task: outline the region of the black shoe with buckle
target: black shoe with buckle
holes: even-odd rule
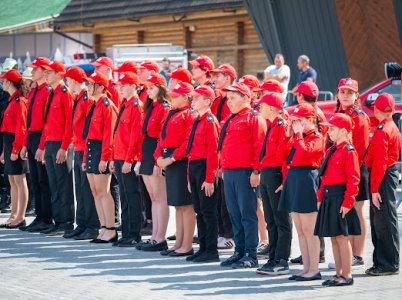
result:
[[[140,239],[132,238],[126,238],[121,241],[121,242],[117,244],[117,247],[134,247],[141,241]]]
[[[158,243],[158,242],[154,240],[149,244],[145,244],[147,245],[142,246],[141,250],[143,251],[150,252],[159,252],[168,249],[167,241],[166,240]]]

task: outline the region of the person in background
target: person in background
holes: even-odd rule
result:
[[[199,55],[195,60],[189,61],[189,65],[193,66],[192,67],[191,72],[193,76],[193,78],[196,82],[197,85],[208,85],[212,86],[211,77],[210,71],[214,69],[215,67],[213,62],[212,59],[207,56],[203,55]]]
[[[300,72],[299,73],[297,81],[297,85],[293,88],[292,93],[296,95],[298,86],[299,85],[303,82],[307,81],[316,83],[317,78],[317,73],[315,69],[310,66],[310,60],[308,56],[306,55],[300,55],[298,58],[297,62],[297,66]],[[296,104],[297,103],[289,103],[289,106]],[[318,98],[318,93],[317,96]]]
[[[164,57],[162,60],[162,71],[161,69],[160,74],[164,76],[168,86],[169,86],[170,82],[170,78],[167,74],[172,72],[171,65],[170,67],[171,62],[168,57]]]
[[[291,75],[289,66],[285,64],[285,60],[283,55],[279,53],[275,55],[274,61],[274,65],[271,65],[266,68],[264,72],[264,80],[268,80],[272,79],[276,80],[281,83],[281,84],[283,88],[283,96],[285,100],[288,91],[288,87]]]

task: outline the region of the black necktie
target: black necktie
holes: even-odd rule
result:
[[[187,146],[185,155],[188,156],[189,152],[190,153],[196,130],[197,127],[199,122],[200,122],[200,118],[197,118],[194,122],[190,133],[189,140]]]
[[[262,149],[260,153],[259,160],[261,162],[265,155],[266,151],[266,144],[268,139],[269,133],[271,129],[271,126],[268,126],[267,130],[263,143]]]
[[[73,131],[74,123],[74,117],[75,113],[79,100],[80,99],[76,99],[74,102],[72,110],[72,129]]]
[[[147,131],[147,128],[148,124],[152,111],[154,107],[153,108],[153,103],[151,103],[147,110],[147,111],[142,128],[142,134],[145,135],[146,135]]]
[[[47,119],[51,104],[52,101],[54,96],[54,91],[52,90],[49,95],[48,100],[46,106],[45,115],[44,120],[46,124]]]
[[[286,164],[288,164],[288,166],[291,162],[294,156],[295,152],[296,151],[294,146],[293,145],[286,160]]]
[[[32,116],[33,105],[38,91],[38,87],[36,87],[29,106],[27,117],[27,129],[29,129],[31,124]]]
[[[179,109],[173,109],[169,111],[167,118],[166,118],[162,128],[161,135],[162,139],[165,139],[166,137],[166,132],[168,124],[169,121],[174,114],[180,111]]]
[[[327,167],[327,164],[329,160],[333,154],[337,149],[337,147],[336,146],[332,146],[328,153],[328,154],[325,158],[319,170],[318,176],[322,176],[324,174]]]
[[[217,108],[217,116],[216,116],[219,122],[221,121],[222,113],[223,106],[225,103],[227,98],[225,97],[227,96],[224,97],[221,99],[219,104]]]
[[[124,101],[117,117],[113,133],[114,136],[116,132],[120,121],[122,115],[126,107],[126,101]]]
[[[91,106],[88,115],[86,117],[83,130],[83,134],[82,136],[83,140],[86,140],[87,136],[88,136],[89,130],[90,125],[93,113],[96,106],[96,102],[94,102]]]
[[[221,150],[223,142],[224,139],[226,134],[226,130],[231,120],[232,119],[239,114],[237,114],[236,112],[236,114],[232,114],[226,121],[223,126],[220,134],[218,144],[217,152],[218,154]]]

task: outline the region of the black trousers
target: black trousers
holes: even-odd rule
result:
[[[84,153],[84,151],[74,151],[74,184],[77,207],[76,208],[76,223],[79,228],[97,229],[100,227],[99,220],[96,210],[94,199],[90,187],[86,172],[82,171],[82,164]]]
[[[263,168],[261,173],[260,190],[263,206],[265,222],[266,221],[269,238],[269,260],[276,260],[283,259],[287,261],[290,255],[292,236],[292,221],[289,213],[282,211],[278,211],[278,206],[280,198],[281,192],[275,193],[275,191],[282,183],[282,173],[281,166],[277,168]]]
[[[139,180],[139,184],[141,196],[142,204],[142,208],[144,216],[144,221],[148,220],[152,220],[152,201],[150,197],[144,182],[142,176],[138,176]]]
[[[120,223],[120,196],[119,185],[116,177],[115,174],[112,174],[110,188],[111,194],[114,201],[115,213],[115,223]]]
[[[39,145],[42,131],[37,131],[28,133],[27,142],[28,161],[30,172],[30,177],[31,185],[29,186],[32,190],[35,200],[35,207],[36,219],[43,222],[48,223],[52,223],[52,213],[51,194],[49,184],[48,177],[45,165],[35,160],[35,155]]]
[[[218,203],[217,207],[218,213],[218,232],[219,236],[227,238],[233,238],[233,233],[232,226],[226,203],[224,191],[224,181],[220,178],[219,178],[216,192],[217,194],[217,199]]]
[[[398,183],[398,170],[394,167],[390,167],[386,172],[379,188],[379,192],[382,202],[379,210],[374,206],[371,198],[370,207],[370,218],[372,242],[374,246],[373,259],[374,266],[379,267],[385,271],[391,271],[393,272],[399,270],[399,231],[397,210],[396,201],[396,190]]]
[[[197,217],[198,238],[200,242],[200,251],[205,251],[213,253],[217,251],[218,224],[217,207],[217,186],[214,182],[214,189],[215,191],[211,197],[207,197],[204,190],[200,190],[205,179],[206,173],[206,162],[205,158],[200,160],[189,161],[189,179],[191,190],[191,197]]]
[[[68,226],[72,226],[74,222],[74,207],[73,190],[71,169],[69,169],[66,162],[59,164],[56,163],[56,156],[61,145],[61,141],[59,142],[48,141],[45,145],[45,163],[48,176],[51,195],[52,211],[53,219],[57,225]]]
[[[133,238],[139,241],[141,238],[140,229],[141,231],[142,220],[141,197],[139,187],[139,183],[138,178],[134,171],[134,164],[130,173],[122,174],[122,168],[124,161],[122,160],[115,160],[115,172],[117,179],[119,187],[121,204],[122,211],[121,215],[122,231],[122,238]]]

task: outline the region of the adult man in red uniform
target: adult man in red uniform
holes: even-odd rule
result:
[[[72,123],[71,125],[73,99],[72,95],[62,81],[64,75],[66,71],[65,66],[60,62],[55,60],[42,67],[46,70],[46,76],[47,82],[51,88],[45,111],[44,119],[45,125],[38,150],[35,157],[40,162],[45,162],[52,198],[52,208],[53,218],[55,222],[54,226],[42,232],[46,234],[55,235],[63,235],[73,229],[74,217],[74,206],[71,170],[67,165],[67,155],[68,149],[72,141]]]
[[[399,157],[401,149],[401,140],[400,133],[391,116],[395,110],[395,101],[392,95],[384,93],[376,98],[374,112],[376,119],[380,122],[369,146],[365,160],[366,164],[370,171],[370,186],[371,194],[370,217],[372,241],[374,246],[373,259],[373,266],[366,271],[366,274],[376,276],[397,274],[399,271],[399,238],[398,217],[396,209],[396,190],[399,180],[399,173],[396,167]]]
[[[85,72],[79,67],[73,66],[64,75],[67,80],[67,85],[69,89],[74,95],[74,102],[72,112],[72,123],[74,154],[74,183],[77,206],[76,211],[76,221],[77,227],[71,232],[63,236],[66,238],[73,238],[77,240],[85,240],[97,238],[99,225],[99,220],[96,211],[94,199],[92,194],[86,174],[82,169],[82,164],[85,146],[85,142],[82,138],[83,129],[86,117],[86,113],[93,102],[89,97],[86,85],[87,78]]]
[[[228,105],[232,114],[225,121],[219,138],[218,147],[225,185],[224,187],[226,203],[231,220],[234,234],[235,244],[235,253],[226,260],[221,263],[221,266],[228,266],[234,268],[250,268],[258,266],[256,250],[258,243],[258,221],[256,213],[257,207],[257,191],[256,189],[259,184],[261,166],[259,161],[259,157],[265,135],[266,127],[266,121],[261,118],[256,111],[250,108],[251,90],[244,84],[240,83],[236,83],[226,89],[228,93]]]
[[[33,191],[35,199],[35,208],[36,218],[26,229],[26,231],[33,232],[37,232],[48,229],[52,224],[52,217],[51,198],[48,178],[45,166],[42,163],[35,160],[35,155],[38,148],[45,124],[44,119],[46,103],[49,95],[45,75],[45,70],[43,66],[49,64],[49,59],[42,57],[38,57],[28,66],[33,68],[32,73],[32,80],[36,82],[37,87],[32,90],[29,95],[28,100],[27,129],[28,132],[26,144],[21,151],[21,156],[24,157],[28,156],[28,159]]]

